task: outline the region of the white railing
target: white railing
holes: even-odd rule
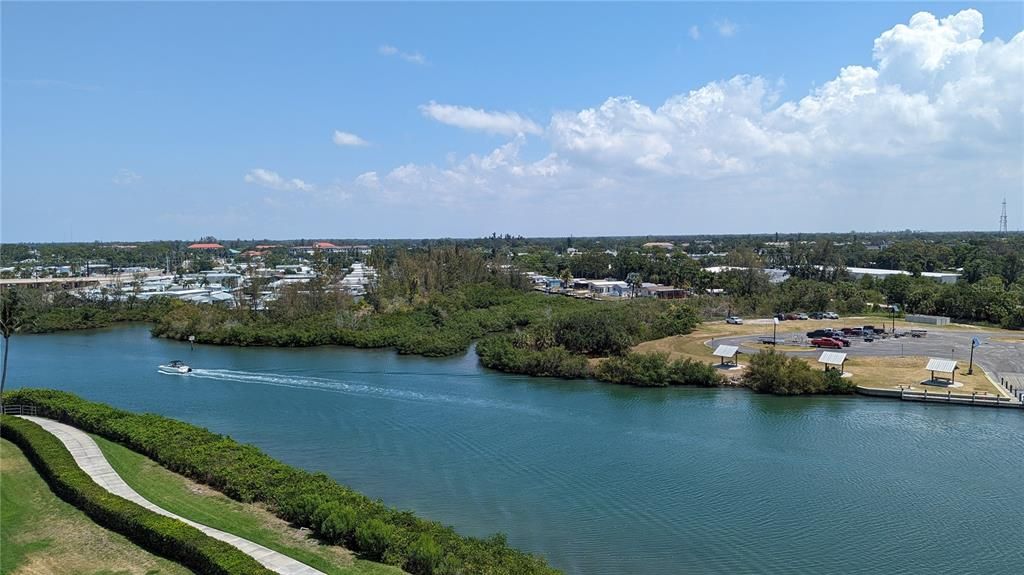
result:
[[[15,405],[6,405],[0,406],[0,414],[13,415],[20,415],[37,416],[37,407],[33,405],[23,405],[17,404]]]

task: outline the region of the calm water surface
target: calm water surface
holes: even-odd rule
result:
[[[735,390],[642,390],[594,383],[539,380],[485,371],[472,355],[442,360],[342,348],[292,349],[247,349],[198,346],[153,339],[144,325],[86,332],[13,338],[9,385],[58,388],[127,409],[163,413],[251,443],[289,464],[323,472],[369,495],[478,536],[503,530],[514,546],[546,556],[552,564],[572,574],[789,573],[1024,573],[1024,412],[950,407],[858,398],[773,398]],[[190,378],[157,374],[156,365],[178,357],[198,368]]]

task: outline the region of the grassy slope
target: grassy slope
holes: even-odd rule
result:
[[[208,487],[197,484],[160,466],[142,455],[97,436],[93,436],[110,463],[126,482],[146,499],[168,510],[190,519],[248,539],[285,554],[331,575],[397,575],[403,573],[400,569],[355,558],[352,553],[339,546],[321,545],[301,531],[293,528],[258,505],[237,502]]]
[[[106,574],[187,575],[190,571],[175,563],[148,553],[120,535],[98,526],[82,512],[56,497],[17,447],[6,440],[0,440],[0,547],[0,574]]]

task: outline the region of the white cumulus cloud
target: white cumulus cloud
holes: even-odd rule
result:
[[[511,140],[487,153],[448,158],[444,165],[405,164],[388,171],[364,173],[353,186],[388,201],[458,207],[496,205],[525,210],[545,202],[557,213],[571,206],[575,221],[614,222],[623,205],[645,215],[632,232],[658,226],[703,226],[710,231],[766,230],[807,228],[797,213],[817,213],[816,229],[859,229],[916,225],[962,229],[987,220],[1004,194],[1020,196],[1024,177],[1024,31],[1008,40],[983,39],[984,17],[974,9],[941,18],[921,12],[864,43],[874,63],[841,67],[832,78],[797,98],[783,100],[780,81],[753,75],[740,75],[706,84],[651,104],[629,96],[610,97],[590,107],[554,112],[545,128],[513,112],[496,112],[432,102],[421,107],[423,115],[453,126],[510,136]],[[541,135],[529,151],[525,134]],[[728,206],[729,219],[723,220],[723,206]]]
[[[737,25],[728,19],[723,19],[725,20],[716,21],[715,26],[719,34],[723,37],[729,38],[735,36],[738,29]]]
[[[418,52],[405,52],[392,45],[385,44],[378,47],[378,53],[384,56],[393,57],[397,57],[407,62],[419,65],[426,65],[428,62],[425,56]]]
[[[339,146],[360,147],[370,145],[367,141],[355,134],[343,131],[335,130],[332,139],[335,144]]]
[[[142,176],[129,169],[120,169],[112,179],[113,183],[120,186],[128,186],[136,183],[142,180]]]
[[[421,112],[426,116],[442,123],[465,129],[505,135],[513,135],[521,133],[532,134],[538,134],[543,133],[541,127],[531,120],[513,112],[494,112],[462,106],[440,104],[432,101],[420,107]]]
[[[315,186],[297,178],[287,179],[273,171],[260,168],[256,168],[249,171],[244,177],[245,182],[280,191],[297,191],[310,192],[315,190]]]

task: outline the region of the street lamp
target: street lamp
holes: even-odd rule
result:
[[[970,355],[970,360],[969,369],[967,373],[969,375],[973,375],[973,361],[974,349],[979,346],[981,342],[977,336],[973,336],[972,341]]]

